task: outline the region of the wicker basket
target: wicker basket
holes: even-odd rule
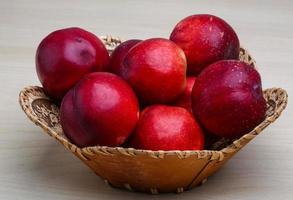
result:
[[[124,188],[133,191],[149,192],[153,194],[164,192],[175,192],[179,193],[204,183],[210,175],[211,175],[224,165],[228,160],[251,140],[257,136],[262,130],[277,119],[285,108],[287,103],[287,95],[286,91],[280,88],[273,88],[264,90],[264,96],[267,102],[267,107],[266,119],[251,132],[234,141],[222,139],[218,141],[214,144],[213,150],[189,151],[161,151],[139,150],[131,148],[96,146],[80,148],[69,142],[63,133],[59,120],[59,109],[44,93],[42,88],[37,86],[31,86],[25,88],[20,92],[19,101],[22,108],[26,114],[36,125],[41,127],[44,131],[58,141],[66,148],[78,157],[98,175],[104,179],[106,183],[115,187]],[[107,37],[102,37],[110,53],[120,42],[119,38]],[[245,49],[241,49],[240,59],[255,66],[255,62]]]

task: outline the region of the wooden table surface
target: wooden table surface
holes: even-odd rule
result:
[[[293,199],[293,113],[290,98],[293,93],[293,0],[256,1],[252,0],[240,1],[219,0],[191,1],[118,1],[68,1],[53,0],[48,1],[26,0],[28,1],[14,0],[4,1],[0,0],[0,80],[1,86],[0,109],[0,199],[10,200],[23,199],[108,199],[206,199],[210,200],[231,199],[258,199],[282,199],[286,200]],[[281,117],[233,158],[223,169],[213,176],[202,186],[179,195],[171,194],[154,196],[114,189],[107,186],[74,156],[27,119],[18,104],[18,93],[26,85],[39,85],[35,70],[34,57],[36,48],[41,39],[50,32],[57,29],[74,26],[82,27],[99,35],[112,35],[124,38],[135,38],[168,37],[173,26],[182,18],[195,13],[209,13],[217,15],[227,20],[236,30],[243,46],[249,49],[256,60],[262,77],[264,88],[273,87],[281,87],[287,90],[289,94],[289,104]]]

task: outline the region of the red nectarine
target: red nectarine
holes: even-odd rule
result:
[[[64,99],[61,106],[61,118],[63,130],[69,138],[79,146],[99,145],[112,146],[119,146],[125,141],[134,128],[139,118],[139,110],[137,98],[129,85],[121,78],[113,74],[105,72],[97,72],[85,75],[73,89],[72,100],[67,100],[67,95]],[[77,124],[70,127],[75,119]]]
[[[219,61],[209,66],[199,75],[192,91],[192,103],[193,113],[205,127],[207,129],[211,132],[220,136],[228,138],[237,138],[250,131],[261,122],[264,120],[266,109],[266,103],[262,91],[261,78],[258,72],[251,66],[243,62],[235,60],[222,60],[224,61]]]
[[[128,40],[122,43],[118,46],[115,48],[110,57],[110,63],[108,69],[108,71],[118,75],[120,76],[121,74],[122,67],[124,58],[128,51],[134,46],[140,42],[141,42],[141,40],[137,40],[133,39],[134,40]]]
[[[36,68],[39,79],[45,92],[53,99],[59,102],[63,97],[85,74],[96,71],[103,71],[107,67],[109,60],[109,55],[104,45],[99,38],[97,38],[94,34],[79,28],[67,28],[52,32],[45,38],[42,41],[39,45],[36,54]]]
[[[123,65],[122,76],[133,88],[143,104],[166,103],[174,101],[184,90],[186,86],[186,59],[183,51],[174,43],[166,39],[154,38],[143,41],[136,45],[126,54]]]
[[[220,60],[229,59],[238,59],[239,53],[239,40],[235,32],[230,25],[220,18],[212,15],[202,14],[190,16],[180,21],[175,27],[170,35],[170,39],[183,49],[186,56],[188,65],[187,70],[189,75],[197,75],[208,65]]]
[[[204,137],[201,128],[193,117],[190,112],[183,108],[179,107],[168,106],[162,105],[154,105],[148,107],[142,112],[136,128],[134,132],[130,137],[129,146],[139,149],[158,150],[199,150],[203,149],[204,145]]]

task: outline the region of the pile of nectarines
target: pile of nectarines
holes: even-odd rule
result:
[[[205,148],[205,137],[223,137],[231,139],[237,138],[250,131],[265,118],[266,104],[262,94],[261,79],[259,73],[251,66],[239,60],[239,54],[240,48],[238,36],[229,24],[218,17],[206,14],[189,16],[178,23],[173,30],[169,39],[159,38],[153,38],[145,40],[129,40],[122,43],[109,55],[104,45],[100,39],[91,33],[79,28],[67,28],[53,32],[43,39],[37,50],[36,57],[36,65],[37,73],[46,94],[57,104],[61,103],[60,112],[61,125],[65,134],[70,141],[80,147],[99,145],[108,146],[121,146],[152,150],[200,150]]]

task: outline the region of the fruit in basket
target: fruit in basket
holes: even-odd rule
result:
[[[196,80],[196,77],[187,77],[187,82],[185,90],[183,94],[181,94],[179,98],[175,101],[174,105],[177,106],[182,107],[186,109],[191,113],[192,113],[191,100],[191,93]]]
[[[258,72],[251,66],[243,62],[236,60],[222,60],[224,61],[219,61],[207,67],[198,77],[192,91],[192,107],[194,115],[195,115],[207,130],[217,135],[228,138],[237,138],[250,131],[261,122],[265,119],[266,103],[262,91],[261,78]]]
[[[133,88],[138,96],[142,104],[167,103],[174,101],[184,90],[186,86],[186,59],[183,51],[174,43],[166,39],[158,38],[154,38],[143,41],[131,48],[124,58],[122,76]]]
[[[130,136],[129,146],[139,149],[158,150],[199,150],[203,149],[204,145],[204,137],[201,128],[193,117],[190,112],[185,109],[180,107],[160,105],[154,105],[148,107],[142,112],[134,133]]]
[[[64,133],[69,140],[80,147],[92,146],[96,144],[95,143],[94,135],[90,134],[88,134],[79,122],[79,121],[76,114],[75,113],[73,102],[73,89],[72,89],[65,95],[62,101],[60,112],[60,122],[62,126],[63,130]]]
[[[186,56],[188,65],[187,70],[189,75],[197,75],[208,65],[220,60],[229,59],[238,59],[239,53],[239,40],[236,33],[231,26],[222,19],[213,15],[203,14],[198,15],[193,15],[185,18],[178,23],[173,30],[170,36],[170,40],[174,42],[180,47],[182,48]]]
[[[53,99],[60,102],[62,98],[85,74],[97,71],[103,71],[107,67],[109,60],[109,55],[104,45],[98,37],[89,32],[79,28],[67,28],[52,32],[42,40],[38,47],[36,54],[36,68],[39,79],[46,93]]]
[[[68,117],[61,119],[64,132],[79,146],[99,145],[112,146],[119,146],[125,141],[134,128],[138,120],[139,112],[138,101],[131,87],[121,78],[113,74],[105,72],[96,72],[84,76],[84,78],[73,88],[72,105],[66,105],[72,103],[64,98],[61,108],[61,112],[68,111],[60,115]],[[73,120],[80,124],[83,133],[78,132],[79,127],[72,131],[68,128]],[[73,106],[73,110],[72,112],[64,106]],[[78,139],[82,133],[84,136],[83,140]]]
[[[131,39],[133,40],[128,40],[124,42],[123,42],[118,46],[115,48],[110,57],[110,61],[108,69],[108,71],[118,75],[122,74],[121,73],[123,62],[125,56],[130,49],[137,44],[143,40]]]

